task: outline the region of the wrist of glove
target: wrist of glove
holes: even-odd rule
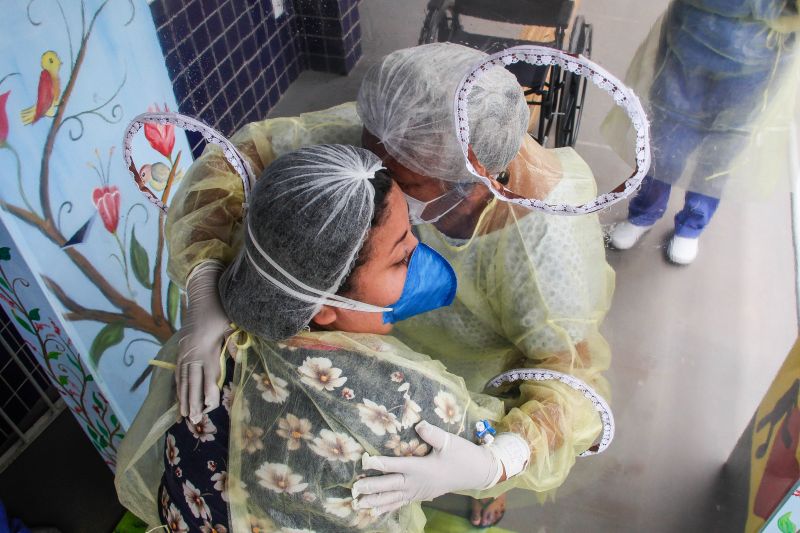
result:
[[[359,509],[372,508],[375,515],[391,512],[413,501],[427,501],[447,493],[466,490],[485,490],[497,484],[505,472],[507,478],[522,471],[527,464],[530,454],[527,443],[519,436],[509,433],[500,434],[491,445],[481,446],[424,421],[415,428],[421,439],[432,447],[432,451],[424,457],[393,457],[364,455],[362,459],[362,469],[378,470],[385,475],[359,479],[353,486],[352,495]]]
[[[179,331],[178,349],[175,378],[181,416],[189,416],[191,423],[198,423],[204,414],[220,405],[219,381],[222,374],[220,357],[225,335],[229,327],[230,322],[223,309],[218,292],[218,281],[225,268],[223,264],[216,261],[206,261],[194,268],[188,277],[186,290],[188,303],[182,326]]]
[[[498,460],[502,464],[506,480],[524,471],[529,465],[531,451],[527,442],[520,436],[514,433],[500,433],[495,437],[494,441],[486,446],[489,450]],[[494,486],[496,482],[489,487]]]

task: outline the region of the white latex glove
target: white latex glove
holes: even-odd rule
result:
[[[432,447],[432,451],[424,457],[393,457],[364,455],[362,462],[363,469],[377,470],[387,474],[359,479],[352,487],[352,495],[359,509],[372,508],[377,515],[393,511],[413,501],[427,501],[450,492],[473,489],[482,490],[492,487],[499,481],[504,471],[503,462],[493,446],[482,446],[423,421],[414,428],[419,436]],[[513,435],[523,444],[526,452],[529,447],[520,437]]]
[[[222,307],[218,291],[218,281],[225,268],[221,263],[214,261],[206,261],[194,268],[187,279],[187,293],[188,305],[179,336],[175,376],[181,417],[189,416],[191,423],[197,423],[202,419],[202,415],[219,406],[220,400],[220,391],[217,383],[221,375],[220,357],[225,335],[229,328],[230,322]]]

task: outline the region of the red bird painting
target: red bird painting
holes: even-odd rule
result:
[[[42,69],[39,80],[37,100],[35,105],[22,110],[20,114],[21,119],[24,125],[32,124],[36,122],[44,116],[53,117],[57,107],[60,102],[60,83],[59,72],[62,62],[55,51],[49,50],[42,55],[41,62]]]

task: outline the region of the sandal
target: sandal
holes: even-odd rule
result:
[[[505,514],[505,506],[503,510],[498,513],[497,519],[492,522],[485,525],[475,525],[472,521],[472,514],[470,516],[470,524],[472,524],[474,528],[483,529],[487,529],[495,526],[501,521]],[[480,511],[482,520],[483,513],[490,505],[496,501],[496,498],[484,498],[482,499],[474,499],[474,501],[478,501],[481,507]],[[474,513],[474,508],[473,510],[471,513]]]

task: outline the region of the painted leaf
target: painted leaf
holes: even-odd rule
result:
[[[24,329],[33,334],[35,334],[34,330],[33,329],[28,322],[28,321],[22,318],[14,311],[12,311],[12,313],[17,323],[21,325]]]
[[[110,420],[113,426],[118,426],[119,424],[117,417],[112,413],[110,416]]]
[[[130,259],[133,271],[136,278],[145,288],[152,289],[152,284],[150,281],[150,275],[149,258],[147,252],[144,247],[140,244],[135,235],[135,229],[133,229],[131,234],[130,253]]]
[[[180,298],[180,292],[177,286],[171,281],[168,283],[167,300],[167,316],[170,323],[175,327],[178,317]]]
[[[787,513],[780,517],[777,522],[778,529],[783,533],[796,533],[796,528],[795,524],[791,520],[791,512],[787,512]]]
[[[0,285],[9,290],[10,290],[10,287],[6,280],[4,278],[0,277]]]
[[[93,392],[92,395],[94,404],[101,410],[104,406],[103,401],[102,403],[96,393]]]
[[[40,312],[39,308],[35,308],[31,310],[30,310],[28,314],[28,316],[31,320],[35,321],[39,321],[40,319]]]
[[[69,382],[68,376],[64,375],[59,375],[58,378],[59,383],[63,386],[67,386]]]
[[[9,260],[11,259],[10,248],[8,247],[0,247],[0,260]]]
[[[90,435],[92,438],[92,439],[96,441],[98,437],[97,433],[90,427],[87,426],[87,430]]]
[[[50,359],[58,359],[61,354],[61,352],[54,351],[52,352],[48,352],[47,354],[47,358]]]
[[[92,343],[90,350],[90,359],[96,368],[100,359],[106,350],[122,342],[124,334],[124,326],[120,323],[112,323],[103,327],[97,335]]]

